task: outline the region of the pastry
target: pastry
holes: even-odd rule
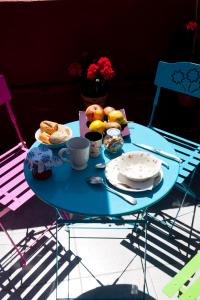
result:
[[[59,124],[58,125],[58,131],[65,131],[68,135],[70,138],[71,133],[70,129],[67,127],[63,125]]]
[[[52,135],[51,133],[49,140],[51,144],[58,144],[63,142],[67,140],[69,136],[69,134],[67,130],[64,130],[63,129],[55,131]]]
[[[61,124],[58,124],[58,131],[67,131],[68,133],[68,128],[65,128],[67,127]]]
[[[49,134],[45,132],[41,132],[39,135],[38,139],[44,143],[46,144],[50,144],[49,137],[50,139],[50,135]]]
[[[46,121],[42,121],[40,124],[40,129],[41,131],[46,133],[50,135],[56,131],[58,130],[58,123],[50,121],[44,120]]]

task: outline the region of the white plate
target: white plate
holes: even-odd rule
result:
[[[136,181],[145,181],[153,177],[155,177],[159,174],[161,167],[161,161],[157,157],[152,154],[148,152],[142,151],[134,151],[136,152],[131,152],[125,153],[121,155],[119,161],[120,173],[128,179]]]
[[[117,157],[109,162],[106,166],[105,173],[105,175],[108,181],[114,186],[122,190],[127,191],[139,192],[151,190],[154,188],[162,181],[163,177],[163,173],[162,168],[160,171],[157,176],[144,181],[136,181],[130,180],[128,179],[119,172],[119,161],[120,157]]]
[[[35,133],[35,139],[43,145],[47,146],[49,148],[53,149],[57,148],[66,147],[66,141],[70,139],[72,136],[72,131],[70,127],[64,125],[68,131],[69,133],[68,139],[61,143],[55,144],[48,144],[44,143],[38,138],[41,132],[41,131],[39,128]]]

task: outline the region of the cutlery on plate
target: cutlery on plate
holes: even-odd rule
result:
[[[147,150],[149,150],[153,152],[161,155],[167,158],[170,158],[178,162],[178,163],[182,163],[182,159],[175,155],[164,151],[160,149],[158,149],[152,146],[143,144],[138,144],[134,142],[131,142],[132,144]]]
[[[119,192],[109,187],[104,180],[103,177],[97,176],[91,176],[86,178],[86,181],[91,184],[100,184],[104,186],[107,190],[119,196],[129,203],[133,205],[136,205],[137,204],[137,200],[133,197],[129,195]]]

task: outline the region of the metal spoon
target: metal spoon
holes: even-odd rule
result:
[[[137,204],[137,200],[133,197],[129,195],[122,193],[119,192],[111,188],[107,185],[102,177],[98,176],[91,176],[86,178],[86,181],[91,184],[100,184],[104,185],[107,190],[119,196],[128,202],[133,205]]]
[[[106,168],[106,163],[99,163],[94,166],[99,169],[103,169]]]

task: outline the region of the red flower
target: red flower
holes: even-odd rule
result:
[[[88,68],[84,68],[78,63],[73,63],[68,67],[68,71],[71,76],[74,77],[83,77],[83,80],[88,79],[92,81],[95,81],[95,90],[100,89],[98,90],[103,89],[106,85],[106,81],[110,80],[114,77],[115,73],[112,67],[110,59],[106,57],[100,57],[97,62],[98,63],[94,63],[90,64]],[[88,87],[89,89],[89,84]]]
[[[68,73],[69,71],[70,76],[75,77],[81,77],[83,70],[80,64],[78,63],[73,63],[71,64],[70,64],[68,68]]]
[[[189,22],[185,24],[185,27],[187,31],[195,31],[199,29],[198,23],[195,21],[189,21]]]
[[[101,57],[98,61],[97,63],[99,67],[100,70],[104,68],[105,66],[110,67],[111,67],[111,63],[109,59],[106,57]]]
[[[110,60],[106,57],[101,57],[98,61],[97,63],[99,67],[100,74],[102,75],[105,80],[110,80],[115,74],[112,68]]]
[[[87,78],[91,80],[94,80],[96,76],[99,69],[99,67],[95,64],[90,64],[89,68],[88,66],[87,74]]]
[[[107,65],[105,65],[101,70],[100,68],[100,72],[101,74],[105,80],[109,80],[112,79],[115,74],[115,73],[111,67]]]

